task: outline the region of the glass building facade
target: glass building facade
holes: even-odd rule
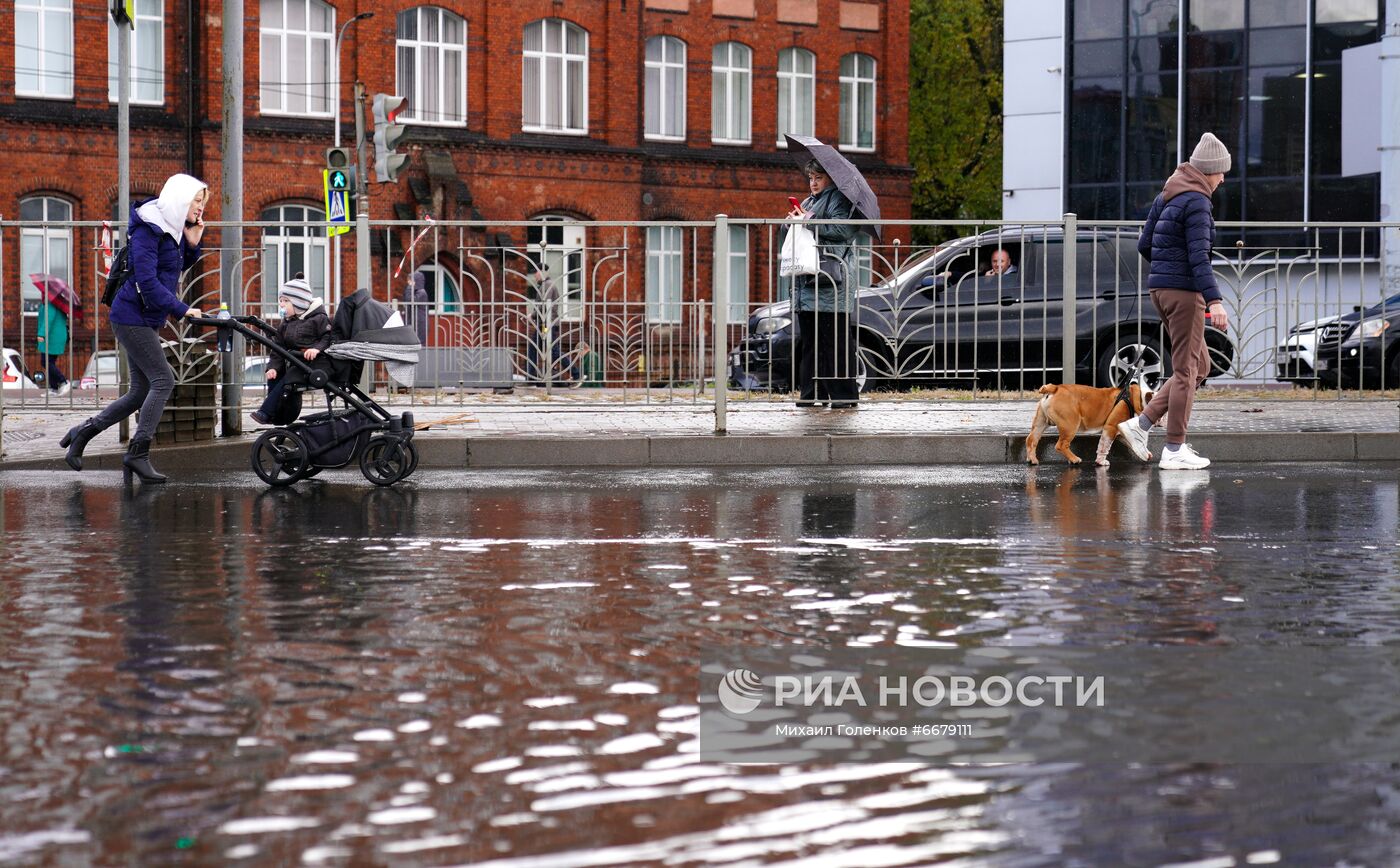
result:
[[[1177,163],[1187,159],[1203,131],[1213,131],[1231,150],[1234,166],[1214,198],[1218,221],[1373,221],[1379,218],[1379,174],[1342,177],[1342,51],[1381,39],[1384,0],[1070,0],[1066,202],[1068,209],[1087,219],[1141,219]],[[1297,243],[1298,233],[1251,230],[1248,243]],[[1222,232],[1222,242],[1239,236]]]

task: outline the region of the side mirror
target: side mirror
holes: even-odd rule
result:
[[[920,291],[935,296],[942,293],[946,285],[946,277],[942,275],[932,275],[927,275],[920,279],[918,286]]]

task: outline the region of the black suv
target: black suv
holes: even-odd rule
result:
[[[1331,335],[1317,346],[1315,354],[1318,379],[1325,385],[1344,388],[1400,388],[1400,308],[1392,304],[1393,298],[1362,312],[1338,334]]]
[[[872,270],[894,275],[857,293],[858,379],[863,391],[877,385],[970,381],[1030,387],[1061,380],[1063,272],[1063,231],[1052,227],[1011,227],[954,241],[901,261],[883,261],[878,250]],[[1081,231],[1077,238],[1076,381],[1115,386],[1141,353],[1147,385],[1154,389],[1171,371],[1162,322],[1145,289],[1139,289],[1135,231]],[[790,390],[793,347],[789,301],[758,308],[749,319],[746,337],[729,355],[730,385],[747,390]],[[1234,362],[1234,344],[1226,334],[1207,325],[1206,341],[1212,356],[1212,377],[1222,374]],[[994,251],[1008,251],[1014,269],[999,275],[988,275]]]

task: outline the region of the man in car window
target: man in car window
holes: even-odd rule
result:
[[[998,249],[992,254],[991,261],[991,268],[983,275],[988,277],[1015,273],[1017,270],[1016,266],[1012,263],[1010,255],[1005,249]]]

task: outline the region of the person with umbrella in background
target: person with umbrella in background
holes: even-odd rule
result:
[[[32,274],[30,279],[40,290],[43,298],[37,320],[37,342],[46,364],[46,386],[57,396],[67,395],[72,386],[58,366],[58,361],[66,351],[70,335],[69,322],[78,301],[76,296],[62,279],[43,274]]]
[[[856,266],[853,242],[858,228],[846,222],[812,226],[819,250],[819,274],[795,276],[792,293],[794,327],[797,333],[795,368],[799,408],[828,404],[833,409],[853,409],[858,406],[857,345],[853,320],[855,295],[850,280]],[[789,150],[806,174],[810,195],[787,214],[789,218],[816,220],[880,219],[877,198],[860,172],[840,152],[812,137],[786,135]]]

